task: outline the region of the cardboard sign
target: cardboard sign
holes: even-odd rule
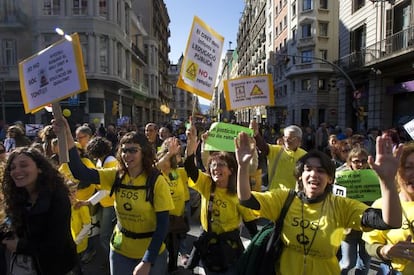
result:
[[[412,140],[413,139],[414,141],[414,119],[412,120],[407,123],[403,125],[404,128],[410,136]]]
[[[234,138],[241,132],[245,132],[253,137],[253,130],[249,128],[237,125],[226,123],[219,122],[215,122],[210,126],[208,137],[205,142],[204,147],[204,151],[218,151],[235,152]]]
[[[44,125],[42,124],[25,124],[25,132],[26,136],[30,136],[32,137],[37,136],[39,131],[41,131],[44,127]]]
[[[362,202],[372,202],[381,197],[381,193],[379,180],[378,176],[374,170],[370,169],[363,169],[361,170],[340,171],[336,172],[336,184],[344,188],[337,188],[334,190],[344,190],[336,193],[336,195],[344,194],[344,196],[355,199]]]
[[[255,76],[249,76],[232,79],[224,81],[224,89],[227,109],[231,110],[249,107],[260,106],[273,106],[274,102],[273,83],[271,75],[257,75]]]
[[[77,34],[72,34],[72,41],[63,39],[47,48],[19,63],[19,73],[21,93],[26,113],[32,113],[49,104],[79,93],[88,89],[85,74],[79,38]]]
[[[213,95],[223,46],[224,38],[203,22],[202,20],[195,16],[193,21],[192,26],[188,40],[186,50],[181,68],[180,74],[178,78],[177,87],[205,98],[211,100]]]

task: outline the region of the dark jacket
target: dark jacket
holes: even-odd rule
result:
[[[74,268],[77,262],[77,257],[76,246],[72,238],[70,225],[71,219],[71,206],[67,189],[61,186],[52,191],[42,191],[33,207],[27,209],[24,214],[24,222],[25,228],[24,236],[19,236],[19,239],[16,252],[19,254],[27,254],[35,257],[39,270],[41,275],[55,275],[66,274]]]

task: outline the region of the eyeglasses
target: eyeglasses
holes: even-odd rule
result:
[[[288,142],[293,142],[297,140],[299,138],[297,137],[290,137],[284,136],[283,139]]]
[[[85,135],[83,136],[77,136],[76,139],[78,140],[88,137]]]
[[[355,160],[351,160],[352,163],[355,164],[366,164],[367,163],[367,159],[361,159],[363,160],[356,159]]]
[[[214,162],[210,164],[210,169],[214,169],[219,168],[227,167],[227,163],[223,162]]]
[[[142,149],[138,148],[139,147],[130,147],[128,148],[121,148],[121,152],[125,154],[128,153],[135,154]]]

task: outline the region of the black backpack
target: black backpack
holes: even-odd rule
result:
[[[290,190],[287,198],[282,208],[281,213],[278,219],[275,223],[271,222],[264,226],[253,238],[239,259],[237,267],[239,275],[249,275],[253,274],[264,275],[275,274],[275,266],[276,262],[280,256],[283,249],[283,242],[281,239],[281,235],[284,218],[295,196],[295,190]]]

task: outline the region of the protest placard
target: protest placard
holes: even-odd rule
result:
[[[253,76],[246,76],[238,78],[227,80],[224,81],[224,90],[227,110],[231,110],[249,107],[260,106],[273,106],[274,102],[273,83],[271,75],[257,75]]]
[[[210,126],[208,137],[205,142],[204,147],[204,151],[218,151],[235,152],[234,138],[241,132],[245,132],[252,136],[253,134],[253,130],[246,127],[241,126],[227,123],[219,122],[215,122]]]
[[[177,83],[177,87],[205,98],[211,100],[214,90],[219,66],[221,58],[221,54],[223,46],[224,38],[195,15],[192,25],[185,53]]]
[[[359,201],[366,202],[372,202],[381,197],[381,193],[379,180],[378,176],[374,170],[370,169],[363,169],[359,170],[355,170],[341,171],[336,172],[336,184],[343,188],[335,188],[335,190],[342,190],[335,194],[339,195],[343,194],[350,198],[355,199]]]
[[[79,38],[77,34],[71,34],[72,41],[63,39],[43,50],[19,63],[19,72],[21,93],[23,101],[24,107],[26,113],[32,113],[49,104],[79,93],[88,89],[85,74]]]
[[[407,123],[403,125],[404,128],[410,136],[412,140],[413,139],[414,141],[414,119],[412,120]]]

